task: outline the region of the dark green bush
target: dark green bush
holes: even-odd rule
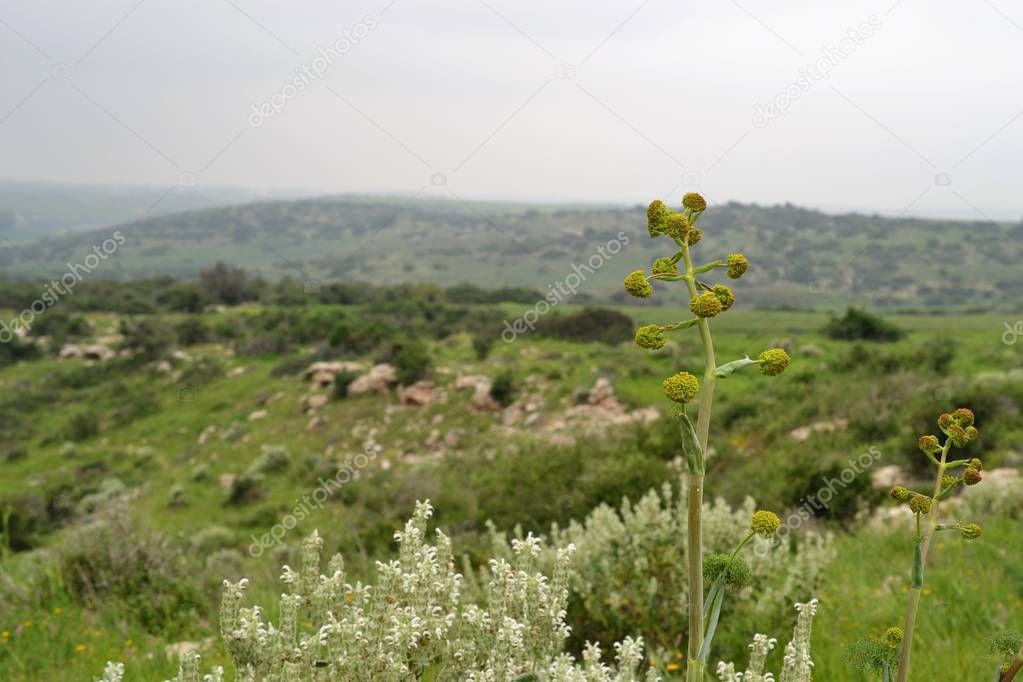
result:
[[[159,359],[172,343],[171,331],[163,323],[155,319],[141,317],[139,318],[126,318],[121,320],[119,330],[123,337],[120,348],[133,352],[137,360],[148,361]]]
[[[210,331],[205,323],[198,316],[188,316],[176,324],[174,328],[174,332],[177,342],[181,346],[191,346],[200,344],[209,340],[210,336]]]
[[[394,344],[392,360],[395,366],[398,380],[401,385],[408,385],[414,383],[424,377],[430,369],[432,362],[428,349],[424,343],[416,339],[405,339]]]
[[[634,323],[630,317],[613,309],[589,307],[577,312],[561,315],[554,314],[541,318],[536,326],[536,333],[542,336],[580,342],[601,342],[611,346],[632,339],[634,335]]]
[[[830,338],[838,340],[859,340],[881,342],[889,342],[899,340],[903,335],[902,331],[882,318],[861,309],[850,307],[842,317],[832,317],[822,330]]]
[[[18,362],[24,360],[29,360],[37,358],[42,354],[38,346],[32,343],[21,340],[22,339],[15,335],[6,341],[0,341],[0,367]]]
[[[490,390],[490,396],[499,404],[503,407],[510,405],[514,400],[517,392],[512,371],[508,369],[502,369],[493,379]]]
[[[159,534],[135,527],[124,509],[104,516],[73,533],[59,549],[58,557],[61,577],[68,592],[79,603],[91,607],[98,607],[115,599],[127,609],[148,632],[165,633],[168,625],[183,622],[182,614],[206,605],[194,580],[195,571],[187,562],[187,553]]]
[[[344,400],[348,395],[348,386],[358,377],[358,373],[349,371],[345,371],[335,374],[333,386],[333,395],[335,400]]]
[[[94,412],[88,411],[81,411],[72,415],[68,421],[64,433],[66,440],[74,442],[80,442],[89,439],[99,433],[99,418]]]

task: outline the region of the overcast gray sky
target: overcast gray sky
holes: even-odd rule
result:
[[[1020,194],[1023,139],[1023,5],[1009,0],[893,0],[839,3],[726,0],[717,2],[536,0],[91,0],[0,0],[0,178],[100,183],[237,185],[251,188],[555,201],[642,202],[696,188],[718,201],[790,202],[828,209],[1019,219],[1023,212]],[[328,63],[317,48],[335,48]]]

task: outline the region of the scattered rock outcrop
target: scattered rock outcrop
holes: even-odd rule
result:
[[[395,368],[389,364],[379,364],[374,366],[366,373],[355,379],[348,387],[348,394],[353,395],[358,395],[373,392],[384,394],[388,392],[390,386],[398,382]]]
[[[102,344],[65,344],[61,349],[59,355],[60,359],[81,359],[103,361],[111,360],[116,356],[116,352],[110,348]]]

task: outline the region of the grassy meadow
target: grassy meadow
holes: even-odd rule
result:
[[[626,339],[591,341],[538,330],[506,343],[479,330],[528,309],[521,302],[455,306],[422,300],[381,313],[372,305],[320,305],[312,295],[300,305],[272,303],[131,315],[108,311],[76,312],[88,325],[67,343],[136,343],[111,360],[61,359],[53,346],[0,367],[2,558],[0,582],[0,680],[91,680],[109,659],[125,663],[129,680],[163,680],[176,674],[181,647],[196,645],[206,664],[228,665],[216,618],[222,579],[251,578],[250,599],[275,616],[281,563],[295,563],[301,538],[318,528],[328,552],[341,551],[353,576],[372,576],[375,561],[394,555],[393,535],[419,499],[431,499],[437,511],[433,522],[451,536],[461,567],[483,564],[492,549],[489,527],[548,534],[604,503],[612,507],[679,479],[677,427],[668,418],[660,380],[681,369],[700,371],[701,353],[696,331],[674,333],[666,349],[648,354]],[[854,639],[878,635],[901,620],[912,554],[910,527],[890,513],[889,478],[923,487],[931,474],[915,443],[939,414],[964,405],[975,410],[982,437],[972,452],[990,468],[1017,468],[1023,460],[1023,345],[1003,344],[1004,314],[894,315],[885,318],[906,333],[893,343],[835,340],[823,334],[825,312],[734,310],[712,321],[719,363],[779,345],[794,358],[788,372],[770,379],[750,368],[718,383],[706,496],[739,508],[748,496],[785,518],[860,454],[875,449],[880,456],[790,537],[793,552],[807,531],[830,537],[833,558],[812,573],[812,593],[782,595],[787,603],[821,599],[813,640],[817,679],[838,682],[871,679],[844,664],[844,649]],[[913,680],[988,680],[995,663],[985,639],[999,627],[1023,628],[1023,566],[1020,555],[1022,501],[1018,496],[969,509],[988,510],[983,538],[967,544],[954,534],[941,538],[931,553],[917,639]],[[422,351],[415,375],[430,382],[428,404],[402,404],[396,388],[352,396],[332,388],[316,391],[302,373],[314,361],[345,360],[367,370],[380,359],[398,364]],[[726,609],[713,657],[743,663],[754,631],[777,637],[776,662],[791,633],[793,615]],[[348,461],[366,461],[272,546],[252,545]],[[456,387],[464,376],[503,377],[505,405],[474,409],[472,388]],[[633,326],[690,316],[682,309],[621,306]],[[568,610],[574,638],[615,629],[595,622],[574,601]],[[602,378],[613,386],[614,404],[606,411],[592,409],[592,389]],[[664,651],[653,661],[669,680],[678,667]],[[580,306],[563,306],[549,317],[586,313]],[[676,599],[669,585],[662,585],[652,601]],[[656,639],[639,615],[635,633]],[[382,331],[366,340],[358,334],[376,323]]]

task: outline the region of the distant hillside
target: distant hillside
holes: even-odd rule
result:
[[[99,228],[136,219],[144,214],[155,216],[190,210],[210,208],[209,202],[191,187],[177,186],[168,193],[168,187],[93,185],[75,185],[29,182],[0,181],[0,245],[10,242],[25,242]],[[202,192],[219,205],[248,202],[263,198],[268,198],[267,194],[237,188],[221,187],[206,187]]]
[[[374,198],[323,198],[256,203],[155,217],[119,227],[127,240],[115,257],[102,262],[94,276],[123,279],[158,274],[186,276],[221,259],[269,277],[380,282],[427,281],[447,285],[470,280],[483,286],[522,285],[544,290],[562,280],[622,232],[631,242],[582,283],[580,290],[598,299],[622,300],[621,280],[627,272],[671,251],[666,239],[651,240],[646,236],[644,207],[549,206]],[[743,301],[755,305],[832,306],[852,301],[879,306],[1016,308],[1023,292],[1023,224],[898,219],[853,214],[832,215],[787,205],[765,207],[732,203],[711,208],[700,222],[706,236],[696,249],[699,261],[742,250],[754,265],[736,288]],[[33,278],[60,275],[68,261],[77,263],[115,229],[109,227],[0,250],[0,275]],[[677,304],[683,301],[680,293],[654,299]]]

